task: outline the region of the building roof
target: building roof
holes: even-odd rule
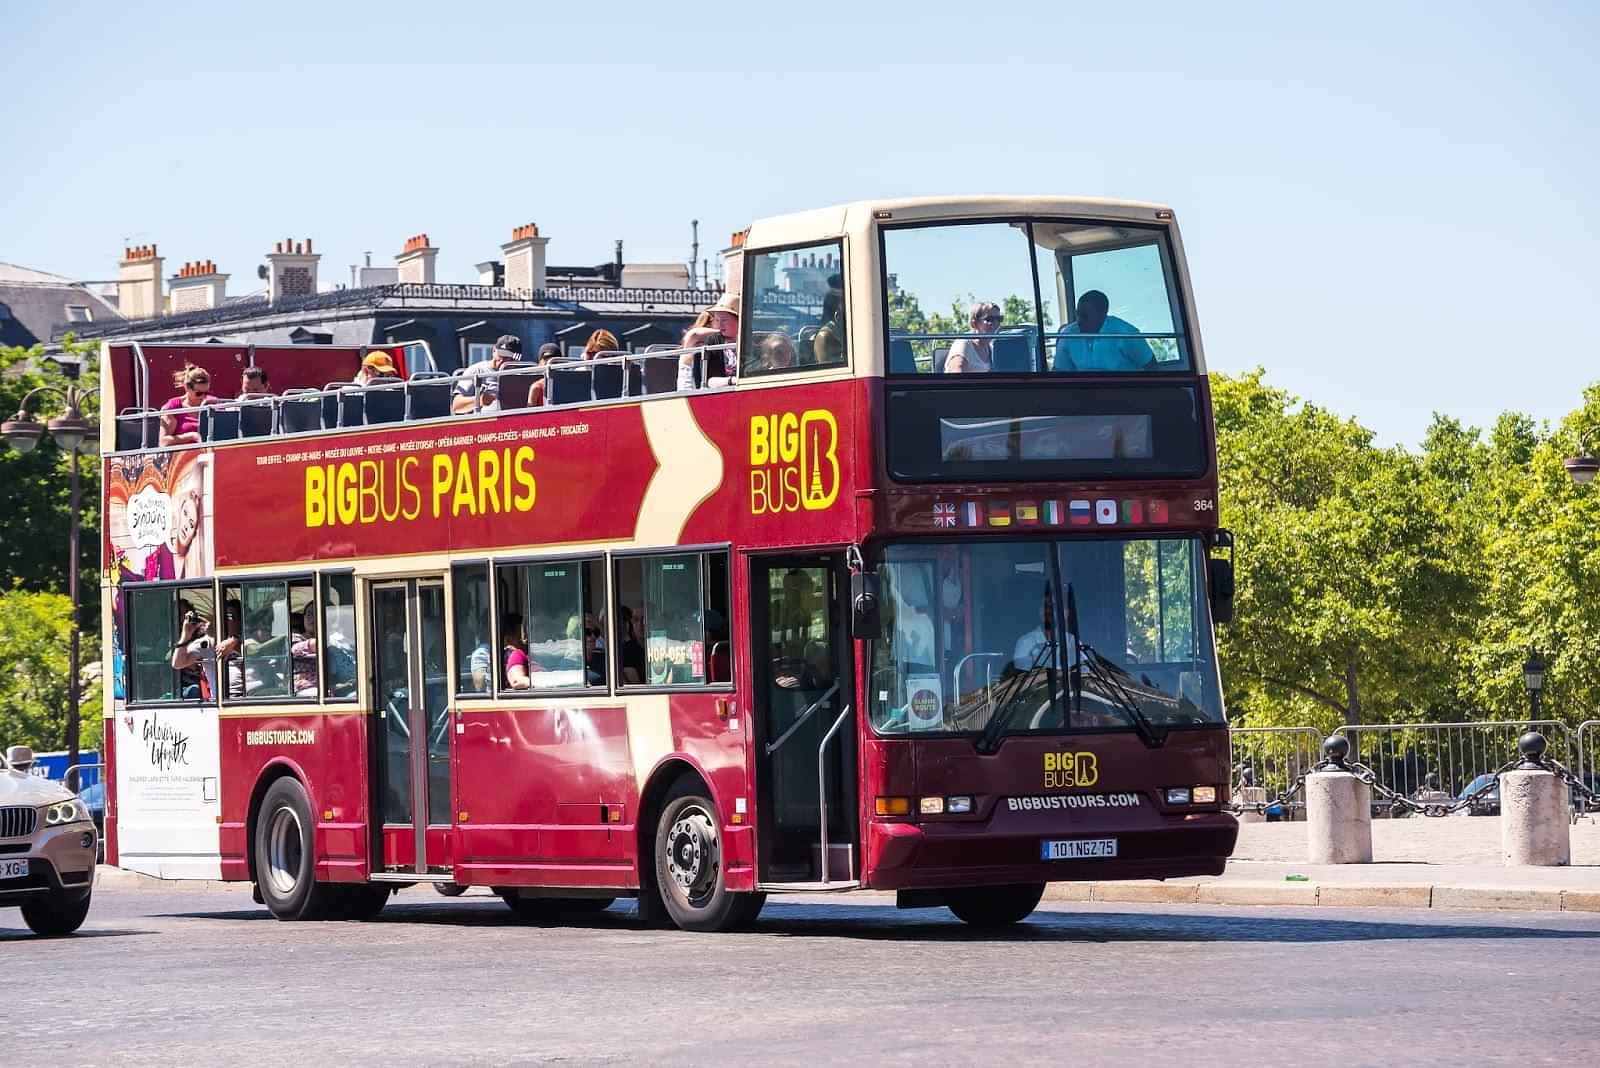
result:
[[[28,346],[58,338],[67,331],[83,331],[88,328],[122,321],[117,310],[89,285],[66,277],[18,265],[0,262],[0,345]],[[68,311],[82,308],[83,312]]]

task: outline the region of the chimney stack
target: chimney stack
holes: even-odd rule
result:
[[[421,233],[407,239],[400,254],[396,258],[399,281],[405,283],[433,284],[436,280],[435,273],[436,258],[439,250],[431,245],[427,233]]]
[[[739,293],[742,288],[742,277],[744,246],[749,234],[749,228],[731,233],[728,247],[722,250],[723,286],[729,293]],[[771,282],[759,277],[756,281],[758,288],[766,288]],[[766,265],[770,270],[771,260],[764,258],[757,261],[758,265]],[[704,281],[705,288],[712,288],[712,282],[707,271],[708,276]]]
[[[266,256],[268,263],[268,300],[274,303],[290,298],[312,295],[317,292],[317,267],[321,255],[313,253],[312,242],[308,237],[302,243],[290,238],[275,243],[274,251]]]
[[[511,291],[523,291],[542,290],[546,284],[546,249],[549,239],[540,235],[536,224],[531,223],[513,228],[511,242],[502,245],[504,287]]]
[[[170,307],[174,314],[220,307],[225,301],[225,287],[228,275],[219,273],[213,260],[187,261],[170,280]]]
[[[151,318],[162,314],[164,307],[162,275],[162,262],[155,244],[125,247],[123,259],[119,263],[118,290],[118,310],[124,317],[131,319]]]

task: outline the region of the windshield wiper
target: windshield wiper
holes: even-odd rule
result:
[[[1076,683],[1073,687],[1074,713],[1081,715],[1082,709],[1083,686],[1081,671],[1084,666],[1100,681],[1106,698],[1128,717],[1133,728],[1147,748],[1160,748],[1166,743],[1169,730],[1153,723],[1140,708],[1137,701],[1117,676],[1127,674],[1123,669],[1106,658],[1090,645],[1081,640],[1073,587],[1069,581],[1066,590],[1067,630],[1076,653],[1071,673]]]
[[[1053,636],[1053,622],[1041,624],[1044,638],[1027,670],[1019,673],[1012,678],[1002,700],[996,707],[982,733],[975,743],[975,748],[979,753],[988,754],[995,752],[1016,707],[1021,707],[1015,701],[1022,691],[1023,685],[1041,665],[1048,653],[1054,666],[1058,644]],[[1041,617],[1045,619],[1050,619],[1049,591],[1047,586]],[[1054,701],[1054,668],[1052,665],[1048,682],[1049,700]]]

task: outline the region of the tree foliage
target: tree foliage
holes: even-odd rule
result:
[[[67,748],[68,692],[68,653],[71,623],[71,603],[64,594],[13,590],[0,592],[0,747],[24,743],[42,752]],[[101,730],[98,660],[99,641],[96,636],[84,635],[82,664],[94,666],[80,675],[89,682],[81,696],[81,707],[84,711],[81,747],[88,750],[99,745]]]

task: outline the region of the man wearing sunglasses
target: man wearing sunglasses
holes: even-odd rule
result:
[[[1003,319],[1000,307],[993,302],[977,302],[971,309],[969,322],[971,331],[981,337],[960,339],[953,342],[943,368],[945,373],[988,372],[992,370],[992,343],[988,337],[996,332]]]

